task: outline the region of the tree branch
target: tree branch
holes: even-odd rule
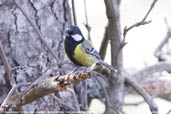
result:
[[[141,70],[135,73],[130,77],[138,82],[142,81],[143,80],[149,76],[154,73],[165,71],[171,71],[171,62],[165,61],[167,62],[162,62],[154,64],[155,65],[148,66]]]
[[[88,34],[88,40],[92,41],[91,38],[90,34],[91,28],[88,23],[88,19],[87,12],[86,0],[84,0],[84,7],[85,15],[85,19],[86,23],[84,24],[87,30]]]
[[[29,83],[25,84],[21,83],[22,84],[13,85],[13,86],[4,100],[0,107],[0,114],[6,109],[4,108],[9,108],[9,104],[11,103],[8,103],[12,101],[10,101],[11,99],[11,97],[17,88],[24,86],[27,86],[31,84]]]
[[[72,6],[73,18],[74,25],[77,25],[76,13],[75,8],[75,0],[72,0]]]
[[[124,92],[123,94],[124,84],[124,78],[122,74],[121,70],[123,66],[123,60],[122,51],[120,51],[121,43],[121,38],[122,40],[121,34],[120,17],[120,0],[104,0],[106,8],[106,12],[109,23],[109,33],[108,31],[111,47],[111,65],[118,69],[118,73],[112,73],[112,74],[109,85],[110,86],[109,91],[110,91],[109,95],[111,103],[115,105],[119,110],[122,109],[123,104],[123,100]],[[113,112],[113,114],[118,114],[117,112]],[[109,111],[110,113],[110,108]]]
[[[9,83],[10,85],[10,80],[11,76],[10,71],[11,73],[11,67],[9,63],[5,53],[2,46],[1,41],[0,43],[0,57],[6,71],[8,77],[5,77],[5,79],[8,85]]]
[[[109,22],[106,28],[105,27],[105,32],[102,40],[100,48],[99,53],[102,59],[105,59],[107,49],[109,38],[110,40],[109,35]]]
[[[124,112],[116,107],[116,106],[111,104],[110,99],[108,93],[106,89],[101,82],[101,81],[100,77],[98,77],[96,76],[95,78],[101,87],[104,92],[105,99],[106,103],[105,101],[106,107],[106,112],[105,113],[107,114],[107,112],[111,112],[112,111],[108,111],[112,109],[113,111],[119,113],[120,111],[121,114],[125,114],[125,112]],[[108,108],[109,108],[109,109],[108,110]]]
[[[154,57],[157,57],[159,61],[166,61],[170,59],[171,57],[171,55],[168,55],[162,52],[162,49],[167,42],[168,44],[168,42],[171,37],[171,28],[169,28],[166,18],[165,21],[167,29],[167,33],[164,39],[163,40],[160,44],[155,51],[154,55],[156,56]]]
[[[128,32],[129,31],[134,28],[137,27],[141,26],[142,25],[148,24],[152,21],[146,21],[147,18],[150,13],[154,7],[157,1],[158,0],[153,0],[152,4],[151,4],[150,8],[146,14],[141,21],[138,22],[129,27],[125,26],[123,33],[123,38],[121,50],[126,44],[125,41],[126,35]]]
[[[166,100],[171,101],[171,96],[170,98],[171,94],[171,81],[166,79],[152,79],[154,78],[150,79],[152,78],[145,80],[140,83],[140,84],[150,95],[162,98]]]
[[[90,78],[91,77],[91,73],[90,72],[87,72],[83,73],[74,73],[70,75],[58,76],[51,77],[47,78],[37,81],[38,82],[34,84],[24,96],[21,97],[23,98],[16,103],[17,106],[21,106],[29,103],[39,98],[54,92],[59,91],[67,90],[68,88],[66,86],[72,83],[74,83],[78,82],[87,78]]]
[[[69,75],[59,76],[49,77],[44,78],[40,78],[31,84],[32,85],[28,87],[28,90],[27,88],[25,92],[24,90],[24,94],[21,93],[22,96],[21,97],[21,99],[16,98],[19,97],[17,94],[12,95],[17,88],[23,86],[28,86],[28,84],[21,84],[14,85],[10,92],[8,94],[6,98],[2,104],[1,103],[0,112],[1,114],[7,106],[8,108],[12,105],[17,107],[18,108],[24,105],[32,102],[36,100],[41,97],[42,97],[51,93],[62,91],[64,91],[64,90],[72,92],[72,90],[71,89],[67,87],[67,85],[81,81],[91,77],[91,73],[90,72],[78,73],[80,72],[76,72],[74,73]],[[30,82],[29,84],[30,85]]]
[[[152,113],[153,114],[159,114],[158,111],[158,107],[157,106],[149,94],[141,87],[140,87],[138,83],[127,77],[125,77],[125,82],[135,89],[135,91],[136,91],[142,96],[149,106]]]

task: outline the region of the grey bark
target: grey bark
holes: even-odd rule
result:
[[[123,101],[123,96],[124,82],[124,78],[122,74],[122,70],[123,64],[122,55],[121,44],[122,39],[121,36],[120,19],[120,0],[104,0],[106,7],[106,11],[109,23],[109,31],[108,29],[109,38],[111,42],[111,61],[113,66],[118,69],[118,73],[113,75],[111,78],[111,80],[109,86],[109,95],[111,102],[117,109],[117,110],[121,110],[122,109]],[[106,107],[106,112],[107,114],[112,113],[118,114],[118,112],[117,111],[111,112],[111,107]]]
[[[6,55],[10,65],[12,67],[23,65],[28,65],[28,67],[23,70],[19,69],[16,71],[12,78],[14,80],[13,83],[24,83],[33,81],[43,74],[46,70],[51,69],[57,71],[52,73],[58,74],[62,72],[56,70],[61,66],[57,63],[60,61],[64,61],[65,57],[63,47],[63,32],[70,22],[68,4],[67,0],[39,0],[41,1],[33,0],[17,0],[23,9],[28,14],[30,18],[38,27],[45,40],[53,51],[54,51],[57,56],[59,61],[56,61],[52,56],[42,44],[42,42],[38,39],[38,35],[20,10],[16,6],[13,1],[5,0],[0,0],[0,40],[2,44],[3,49]],[[61,106],[59,106],[58,102],[53,102],[55,101],[52,97],[46,96],[39,100],[34,102],[31,104],[24,106],[24,111],[41,111],[60,110]],[[0,73],[2,74],[0,77],[1,86],[0,87],[0,101],[4,101],[3,100],[5,96],[8,92],[10,88],[6,86],[6,79],[7,75],[2,63],[2,59],[1,58],[0,69]],[[72,103],[73,101],[71,100],[67,103]],[[68,98],[72,98],[70,94]],[[65,102],[68,100],[64,98]]]

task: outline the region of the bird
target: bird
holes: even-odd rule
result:
[[[111,71],[116,72],[118,71],[112,66],[105,62],[104,61],[100,56],[99,54],[89,41],[85,39],[79,27],[75,25],[70,25],[66,30],[64,42],[64,46],[66,54],[71,61],[76,65],[78,66],[82,66],[91,67],[98,63],[103,65],[110,69]]]

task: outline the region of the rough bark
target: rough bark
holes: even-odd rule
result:
[[[68,2],[65,0],[39,0],[41,1],[33,0],[15,0],[23,9],[27,13],[30,18],[36,25],[41,32],[44,39],[52,50],[54,51],[58,58],[58,61],[56,61],[38,38],[38,36],[34,29],[18,7],[14,3],[14,1],[8,0],[0,0],[0,39],[4,53],[5,53],[8,61],[11,68],[22,65],[27,65],[27,67],[23,70],[18,69],[12,76],[12,83],[21,83],[32,82],[44,73],[47,69],[52,69],[52,71],[56,71],[55,74],[61,74],[57,69],[61,66],[57,63],[60,61],[64,61],[64,60],[63,39],[64,30],[70,21],[68,9]],[[28,105],[24,106],[24,111],[40,111],[59,110],[60,106],[59,107],[58,102],[54,102],[54,98],[47,96],[43,98]],[[10,90],[9,86],[2,86],[7,84],[6,82],[7,72],[3,67],[3,62],[1,58],[0,69],[0,73],[2,74],[0,77],[1,84],[0,89],[0,94],[1,98],[0,101],[3,101],[4,95]],[[23,88],[19,89],[20,92]]]
[[[120,50],[121,46],[121,40],[122,42],[121,36],[120,19],[120,0],[105,0],[106,10],[107,15],[109,23],[109,28],[108,32],[111,43],[111,61],[113,66],[118,69],[118,73],[117,74],[113,74],[111,78],[109,90],[109,96],[112,104],[119,110],[122,108],[123,102],[123,89],[124,79],[122,73],[122,69],[123,65],[122,61],[122,50]],[[111,111],[110,107],[106,107],[106,113],[111,113]],[[116,111],[112,113],[118,113]]]

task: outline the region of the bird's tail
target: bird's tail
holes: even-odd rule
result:
[[[101,59],[97,61],[99,62],[97,63],[99,63],[105,66],[114,72],[117,72],[117,69],[116,69],[112,66],[105,62]]]

